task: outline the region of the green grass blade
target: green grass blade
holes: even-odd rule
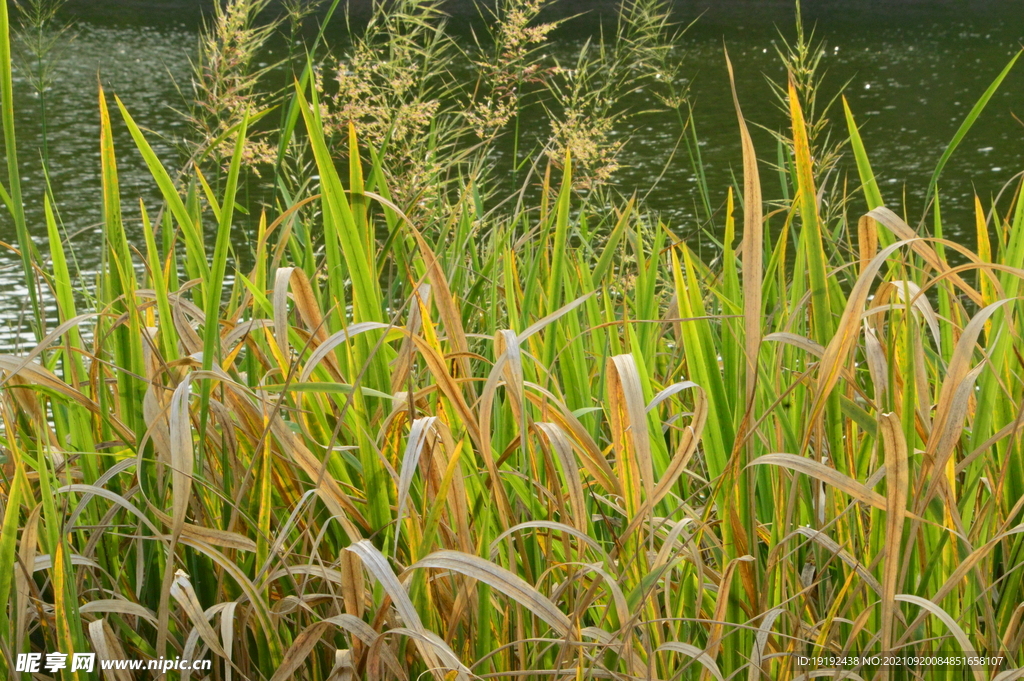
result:
[[[1018,52],[1009,62],[992,82],[972,108],[964,120],[940,158],[929,182],[928,192],[926,203],[931,201],[936,190],[939,178],[947,162],[980,116],[991,99],[1020,57],[1023,52]]]
[[[790,111],[794,142],[799,212],[802,222],[801,240],[806,251],[813,312],[813,321],[816,341],[826,346],[832,337],[833,322],[829,296],[829,287],[827,279],[827,259],[824,248],[822,227],[817,207],[817,199],[810,148],[804,116],[795,85],[791,78],[789,90]]]
[[[141,404],[146,389],[139,377],[144,374],[141,344],[141,327],[136,296],[138,286],[122,217],[118,172],[109,113],[103,87],[99,91],[101,171],[103,199],[104,234],[106,245],[105,257],[108,265],[104,274],[104,297],[113,312],[127,317],[127,323],[114,329],[114,358],[120,399],[126,404]],[[129,424],[140,438],[146,429],[145,423],[137,410],[130,410]]]
[[[11,49],[8,3],[4,2],[0,4],[0,119],[2,123],[8,176],[9,194],[4,199],[14,219],[25,283],[29,293],[30,309],[33,315],[32,326],[38,340],[42,338],[44,323],[35,283],[36,278],[33,266],[34,255],[36,250],[28,229],[22,192],[15,126],[15,106],[12,71],[13,65]]]
[[[873,171],[858,128],[854,120],[853,114],[845,97],[842,99],[851,147],[853,152],[867,205],[869,211],[885,204],[879,189],[877,179]]]
[[[248,123],[247,113],[240,127],[228,171],[213,254],[211,261],[210,278],[205,301],[206,324],[204,329],[203,360],[204,371],[212,368],[219,350],[219,325],[224,279],[226,273],[228,254],[231,243],[232,223]]]
[[[197,264],[204,282],[209,282],[210,272],[201,233],[180,195],[170,175],[163,166],[142,132],[119,98],[115,98],[117,105],[138,149],[142,155],[151,174],[156,182],[167,205],[182,231],[185,241],[187,251],[192,255],[193,261]]]
[[[368,321],[382,321],[379,286],[376,276],[372,258],[363,245],[368,242],[363,234],[358,233],[350,205],[322,131],[323,127],[319,117],[318,105],[311,107],[301,90],[296,89],[300,107],[320,175],[324,206],[329,212],[324,215],[325,238],[339,241],[351,279],[355,305],[354,318],[355,322]]]

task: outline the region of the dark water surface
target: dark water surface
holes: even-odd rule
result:
[[[1024,0],[822,0],[804,3],[806,20],[828,44],[826,92],[833,93],[844,83],[887,202],[916,222],[922,213],[924,192],[935,163],[976,100],[1024,41]],[[75,22],[76,38],[63,44],[48,99],[51,181],[79,268],[88,276],[99,264],[101,206],[96,95],[97,78],[122,98],[166,162],[175,166],[181,138],[187,131],[180,115],[203,14],[210,6],[203,0],[69,0],[65,16]],[[780,31],[793,36],[794,5],[787,0],[676,0],[680,21],[701,17],[687,33],[678,49],[694,100],[698,137],[713,200],[719,205],[741,164],[736,124],[722,53],[723,40],[736,67],[738,88],[747,119],[775,131],[786,126],[765,78],[779,80],[785,75],[774,52]],[[973,193],[987,200],[1024,168],[1024,126],[1015,117],[1024,120],[1024,63],[1011,74],[949,164],[941,182],[944,216],[957,237],[973,247]],[[680,132],[675,114],[634,119],[623,158],[625,168],[614,178],[625,193],[650,187],[665,170],[648,201],[677,231],[695,232],[695,179],[684,154],[667,164]],[[30,226],[42,252],[47,253],[41,207],[43,179],[39,170],[41,131],[38,103],[22,72],[16,75],[19,147]],[[0,250],[0,345],[9,347],[32,338],[20,331],[27,295],[19,262],[8,250]],[[125,130],[115,132],[126,217],[133,223],[139,197],[157,206],[155,189]],[[612,1],[563,0],[562,13],[590,12],[563,31],[556,49],[567,57],[615,10]],[[775,145],[767,131],[755,129],[755,143],[762,158],[775,159]],[[0,241],[15,243],[13,222],[5,211],[0,217]],[[472,3],[455,0],[448,8],[455,17],[473,16]],[[778,194],[776,176],[764,172],[766,195]],[[843,127],[841,108],[834,108],[829,117]],[[137,225],[129,224],[129,231],[138,238]],[[354,15],[366,4],[353,3]]]

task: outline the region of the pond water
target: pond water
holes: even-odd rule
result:
[[[887,202],[916,223],[922,214],[923,194],[936,162],[972,105],[1024,41],[1024,17],[1021,0],[940,1],[940,0],[805,2],[805,19],[827,43],[825,92],[835,92],[844,84]],[[71,0],[65,16],[74,22],[74,40],[61,41],[47,98],[50,180],[78,267],[88,277],[99,265],[101,207],[96,92],[97,79],[123,100],[149,135],[159,155],[174,166],[186,128],[181,115],[205,4],[200,0]],[[690,84],[701,151],[713,201],[721,203],[741,164],[736,122],[722,52],[724,41],[735,66],[740,97],[749,122],[774,131],[786,126],[766,80],[785,76],[775,53],[780,31],[793,35],[793,4],[779,0],[680,0],[675,4],[682,22],[701,16],[685,35],[678,51]],[[1024,167],[1024,65],[1016,67],[947,168],[941,180],[944,215],[956,237],[973,246],[973,194],[991,198]],[[680,132],[675,114],[646,116],[632,122],[617,183],[624,193],[656,184],[647,201],[678,231],[696,239],[695,178],[684,153],[667,162]],[[29,226],[42,252],[47,252],[41,209],[44,181],[39,169],[42,134],[38,102],[22,70],[16,74],[17,124]],[[19,261],[8,249],[0,249],[0,345],[9,349],[32,341],[24,320],[28,300]],[[126,214],[131,224],[139,197],[156,206],[156,191],[126,132],[120,126],[115,133]],[[592,11],[562,32],[557,49],[569,56],[600,24],[599,13],[609,11],[612,2],[566,0],[562,12]],[[775,158],[775,144],[768,131],[755,127],[754,141],[762,158]],[[14,224],[5,210],[0,217],[0,241],[15,244]],[[766,195],[778,194],[776,176],[764,172]],[[450,5],[454,16],[467,15],[467,2]],[[829,116],[843,127],[840,107]],[[129,224],[129,233],[138,238],[137,225]]]

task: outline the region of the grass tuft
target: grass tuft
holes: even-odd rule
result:
[[[881,653],[999,656],[1002,672],[1022,667],[1024,560],[1020,278],[1024,276],[1024,205],[1019,187],[977,210],[978,248],[944,240],[936,202],[934,232],[913,228],[884,205],[850,105],[843,103],[858,186],[822,207],[820,148],[830,147],[813,99],[815,62],[802,37],[784,97],[791,127],[779,140],[791,165],[782,210],[766,214],[756,150],[734,86],[744,176],[740,195],[725,187],[725,209],[705,215],[723,248],[704,259],[646,209],[642,197],[621,198],[603,184],[607,162],[562,133],[574,115],[629,116],[628,94],[669,67],[672,28],[659,1],[628,2],[615,40],[586,46],[571,77],[538,52],[553,27],[536,23],[543,3],[511,0],[501,8],[469,94],[444,68],[458,47],[432,2],[402,0],[378,12],[337,68],[339,88],[331,92],[312,61],[282,101],[282,127],[268,130],[253,80],[232,80],[244,93],[203,139],[232,147],[218,162],[165,169],[122,101],[113,120],[100,91],[105,267],[86,310],[76,295],[49,195],[44,202],[51,265],[32,253],[18,188],[6,5],[0,2],[0,91],[10,178],[2,196],[18,222],[27,281],[40,277],[57,303],[58,325],[28,353],[0,356],[0,676],[13,679],[19,653],[96,652],[101,659],[210,658],[209,679],[756,679],[806,679],[797,656]],[[141,154],[164,201],[141,208],[143,244],[132,248],[121,212],[117,155]],[[486,161],[498,135],[518,135],[527,111],[544,112],[554,134],[543,144],[524,134],[512,163],[523,190],[498,197]],[[247,143],[254,138],[276,149],[274,200],[246,206]],[[258,219],[251,263],[231,250],[244,210]],[[680,111],[682,142],[695,141],[684,93],[665,90],[663,103]],[[215,16],[225,25],[263,4],[232,0]],[[910,669],[861,668],[860,678],[914,679]],[[112,130],[124,121],[137,148],[114,150]],[[974,679],[1010,678],[981,663],[968,666]],[[1002,72],[971,113],[968,128],[1006,74]],[[951,143],[934,177],[949,163],[965,127]],[[367,61],[386,53],[393,60],[373,73]],[[442,66],[420,79],[416,74],[439,54]],[[953,666],[926,678],[963,679]],[[264,35],[239,18],[238,30]]]

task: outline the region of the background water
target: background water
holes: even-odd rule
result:
[[[923,208],[923,194],[936,161],[975,101],[1024,41],[1024,1],[854,0],[805,2],[805,19],[828,44],[826,92],[835,92],[844,84],[888,204],[916,222]],[[48,99],[51,181],[79,268],[87,277],[98,265],[101,211],[96,94],[97,79],[123,99],[164,159],[174,166],[186,130],[181,116],[202,17],[209,5],[201,0],[70,0],[64,17],[74,22],[75,39],[62,42]],[[741,164],[735,117],[722,54],[723,43],[728,46],[745,115],[754,124],[776,131],[786,126],[766,80],[785,76],[774,51],[780,35],[793,36],[794,12],[789,0],[676,0],[680,22],[700,18],[686,34],[677,52],[691,87],[701,151],[714,202],[721,203]],[[956,237],[973,246],[973,193],[991,198],[1024,167],[1024,64],[1009,76],[946,170],[941,181],[944,215]],[[695,237],[695,179],[684,154],[666,165],[679,133],[675,115],[648,115],[621,132],[628,137],[623,168],[614,178],[623,192],[649,187],[665,171],[648,201],[678,231]],[[43,179],[38,169],[42,130],[37,102],[23,72],[16,73],[19,147],[30,227],[43,253],[47,251],[41,214]],[[0,346],[13,347],[32,338],[22,332],[27,297],[18,259],[7,249],[0,249]],[[156,191],[125,130],[115,130],[128,231],[138,237],[134,207],[141,197],[156,206]],[[557,49],[568,57],[613,9],[613,2],[562,0],[561,13],[589,12],[561,32]],[[763,159],[775,157],[775,144],[767,130],[754,127],[755,143]],[[0,214],[0,242],[15,243],[13,223],[6,211]],[[458,0],[448,6],[457,20],[473,15],[472,4]],[[764,174],[767,195],[777,193],[775,176]],[[830,117],[842,127],[842,109],[835,107]],[[355,3],[354,15],[366,8]]]

